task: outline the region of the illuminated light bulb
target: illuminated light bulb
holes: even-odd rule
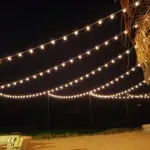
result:
[[[71,82],[68,84],[73,85],[73,83]]]
[[[65,67],[67,65],[64,63],[62,63],[62,66]]]
[[[112,62],[114,65],[115,61],[116,60],[111,60],[111,64]]]
[[[118,40],[119,38],[120,37],[116,36],[115,35],[114,40]]]
[[[102,89],[98,88],[98,92],[99,91]]]
[[[135,71],[135,68],[130,69],[133,71]]]
[[[33,49],[30,49],[29,52],[31,54],[34,52]]]
[[[117,82],[120,80],[117,78],[114,80]]]
[[[82,77],[80,77],[81,82],[84,78]]]
[[[35,75],[32,77],[35,79],[38,77]]]
[[[114,81],[109,82],[112,84],[114,84]]]
[[[90,29],[90,26],[87,26],[86,29],[88,31],[90,31],[91,27]]]
[[[55,43],[55,40],[51,40],[51,44],[54,45],[55,45],[56,41]]]
[[[125,13],[126,11],[127,13],[127,9],[125,7],[122,11]]]
[[[78,58],[81,59],[82,59],[82,55],[79,55]]]
[[[136,65],[139,67],[141,67],[141,64]]]
[[[11,61],[12,59],[12,57],[10,56],[6,58],[8,59],[6,60]]]
[[[89,51],[87,51],[86,54],[89,55],[92,53]]]
[[[23,82],[23,80],[18,81],[20,82],[21,85]]]
[[[136,30],[138,28],[138,24],[135,24],[134,28],[135,27]]]
[[[58,70],[58,67],[56,66],[53,68],[56,70]]]
[[[45,47],[46,46],[42,45],[40,47],[43,51]]]
[[[126,54],[130,54],[130,50],[128,50],[127,49]]]
[[[98,50],[99,50],[99,46],[96,46],[95,49]]]
[[[121,59],[122,59],[122,55],[119,55],[118,58]]]
[[[67,36],[64,36],[63,39],[65,42],[67,40]]]
[[[112,13],[110,16],[110,19],[114,19],[115,17],[114,13],[113,15]]]
[[[50,73],[50,69],[49,69],[45,72]]]
[[[60,86],[60,89],[63,89],[63,86]]]
[[[121,76],[122,80],[124,77],[122,74]]]
[[[77,34],[80,32],[76,31],[74,33],[75,35],[79,35]]]
[[[18,53],[18,57],[22,57],[22,53]]]
[[[110,43],[108,41],[105,41],[105,46],[106,46]]]
[[[24,80],[29,81],[29,78],[28,77]]]
[[[68,84],[65,84],[65,87],[68,87]]]
[[[43,76],[43,72],[42,72],[38,74],[41,76]]]
[[[89,78],[89,74],[86,74],[86,78]]]
[[[69,60],[71,64],[72,63],[75,61],[72,59]]]
[[[10,87],[12,85],[8,84],[7,87]]]
[[[99,66],[98,71],[101,71],[103,69],[100,67]]]
[[[126,30],[125,29],[124,34],[128,34],[128,31]]]
[[[15,82],[13,82],[14,87],[16,85],[18,84]]]
[[[78,83],[78,80],[75,80],[75,83]]]
[[[92,91],[96,92],[98,90],[95,89]]]
[[[103,65],[107,68],[109,65],[107,64]]]
[[[135,5],[137,8],[140,4],[140,2],[138,0],[136,3],[135,1]]]
[[[103,89],[105,89],[105,86],[100,87]]]
[[[95,75],[95,71],[92,71],[91,74]]]
[[[104,22],[101,20],[99,20],[98,23],[100,25]]]
[[[146,42],[146,39],[144,37],[143,42]]]
[[[109,83],[107,83],[106,86],[109,87]]]

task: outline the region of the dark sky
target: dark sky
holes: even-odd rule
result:
[[[93,0],[91,1],[87,0],[73,1],[65,0],[67,1],[37,0],[22,1],[16,0],[11,1],[2,1],[0,7],[0,56],[2,57],[34,47],[42,43],[61,36],[83,27],[120,9],[120,5],[119,2],[115,3],[114,0]],[[99,44],[104,41],[121,32],[123,27],[120,14],[118,15],[114,21],[108,21],[101,27],[96,27],[92,29],[92,32],[82,32],[77,39],[77,37],[71,37],[68,42],[60,42],[53,47],[49,45],[46,49],[46,52],[39,52],[33,56],[29,55],[22,59],[18,59],[14,62],[1,64],[0,67],[1,72],[0,79],[0,83],[7,83],[7,81],[11,81],[19,79],[26,76],[31,75],[44,69],[49,68],[59,63],[77,55],[86,50],[92,48],[97,44]],[[37,92],[51,88],[78,77],[102,64],[103,64],[124,51],[128,46],[124,45],[123,39],[110,45],[104,51],[93,54],[91,57],[79,62],[75,65],[69,66],[49,76],[49,75],[39,80],[36,80],[17,87],[4,90],[5,93],[10,93],[14,94],[23,93],[30,93]],[[129,68],[136,64],[136,59],[134,49],[131,56],[122,60],[114,66],[100,75],[97,75],[90,80],[57,94],[73,94],[96,87],[122,74]],[[140,69],[138,71],[117,85],[106,90],[105,93],[110,93],[124,89],[137,83],[143,79],[143,75]],[[10,106],[4,105],[6,103],[2,101],[2,113],[6,110],[11,110],[3,119],[11,114],[15,108],[17,112],[12,114],[16,117],[16,114],[23,108],[26,118],[29,114],[25,111],[30,107],[30,113],[36,110],[32,108],[39,102],[32,101],[30,104],[29,100],[24,108],[22,104],[18,104],[17,102],[7,104]],[[38,105],[37,111],[45,108],[46,104],[46,102],[41,98],[45,103],[43,103],[43,108],[41,101]],[[80,106],[82,111],[83,104],[77,105],[75,106]],[[145,92],[149,91],[147,87],[144,91]],[[56,105],[56,110],[59,110]]]

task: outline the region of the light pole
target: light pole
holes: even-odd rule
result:
[[[92,127],[93,120],[92,117],[92,100],[90,94],[89,95],[89,115],[90,123],[90,127]]]
[[[50,102],[49,95],[48,95],[47,108],[48,108],[47,111],[47,121],[48,135],[48,141],[50,138],[50,134],[49,136],[50,132],[49,134],[50,122],[49,123],[50,119]]]
[[[128,101],[127,97],[125,101],[126,105],[126,109],[127,121],[128,127],[130,127],[130,121],[129,118],[130,120],[129,115],[129,109],[128,105]]]

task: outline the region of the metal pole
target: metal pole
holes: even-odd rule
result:
[[[47,100],[48,104],[47,107],[48,105],[47,116],[47,122],[48,134],[48,141],[50,138],[50,134],[49,136],[50,132],[49,134],[50,122],[49,123],[50,119],[50,104],[49,106],[50,102],[49,95],[48,96],[48,102]]]
[[[130,122],[129,113],[128,100],[127,99],[125,100],[126,104],[126,109],[127,121],[128,127],[130,127]]]
[[[89,113],[90,123],[90,127],[92,127],[93,120],[92,117],[92,100],[90,94],[89,95]]]

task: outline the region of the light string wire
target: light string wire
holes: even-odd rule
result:
[[[127,9],[125,8],[121,9],[120,10],[105,17],[97,21],[86,26],[75,31],[65,35],[56,39],[50,41],[46,43],[40,45],[36,47],[32,48],[29,49],[21,52],[16,53],[12,55],[7,56],[2,58],[0,58],[0,62],[1,62],[0,64],[2,64],[5,60],[10,62],[14,59],[13,58],[17,57],[18,58],[22,58],[24,53],[28,53],[31,54],[36,53],[34,52],[40,49],[43,50],[45,49],[45,46],[50,45],[55,45],[57,41],[64,40],[62,41],[67,41],[69,36],[73,35],[77,36],[79,33],[80,32],[84,30],[89,31],[91,31],[91,27],[97,24],[100,25],[102,25],[105,20],[110,18],[110,20],[113,20],[117,14],[121,12],[126,13],[127,11]],[[139,3],[141,2],[137,1],[130,6],[133,6],[137,7],[141,4]]]
[[[76,79],[69,82],[61,86],[60,87],[59,89],[58,87],[52,90],[54,91],[56,90],[57,92],[60,88],[61,89],[65,87],[68,87],[69,85],[73,86],[73,84],[77,84],[86,79],[88,79],[93,76],[100,72],[102,72],[105,68],[109,68],[111,64],[112,65],[116,64],[116,61],[119,60],[123,59],[124,57],[130,55],[130,53],[133,51],[130,51],[134,48],[132,46],[132,48],[125,50],[125,52],[121,54],[117,54],[119,55],[109,61],[100,66],[99,66],[95,69],[91,70],[90,72],[86,73],[83,75],[77,78]],[[8,89],[10,86],[7,86]],[[2,86],[4,86],[3,84]],[[20,83],[21,85],[21,82]],[[22,83],[23,85],[23,82]]]
[[[102,99],[104,98],[107,99],[118,99],[133,98],[131,99],[136,98],[146,98],[146,99],[150,98],[148,94],[138,94],[140,95],[134,94],[128,94],[132,92],[133,92],[138,89],[145,85],[146,83],[144,79],[143,81],[142,81],[135,85],[125,90],[115,94],[112,94],[106,95],[94,93],[95,92],[90,93],[91,96]]]
[[[121,96],[126,94],[126,95],[131,92],[132,92],[141,87],[145,84],[146,84],[145,80],[141,81],[143,82],[140,82],[136,85],[129,88],[128,89],[121,92],[117,92],[119,93],[109,95],[109,97],[121,97]],[[56,95],[50,93],[49,95],[52,97],[60,99],[69,99],[69,97],[72,98],[69,96],[62,96],[58,95],[54,94]],[[100,95],[95,93],[97,91],[93,92],[88,92],[89,95],[93,96],[93,94],[96,98],[96,96],[102,98],[106,98],[108,97],[104,95]],[[133,69],[132,67],[132,71],[135,71],[134,67]],[[112,84],[113,84],[113,82],[109,82]],[[123,79],[123,76],[122,77]]]
[[[94,52],[98,51],[102,48],[103,44],[105,46],[110,45],[108,44],[112,41],[115,41],[119,39],[120,35],[125,34],[125,35],[129,32],[125,30],[125,31],[122,32],[116,35],[104,42],[92,48],[87,50],[83,53],[69,59],[69,60],[61,62],[61,63],[52,67],[31,75],[32,76],[27,76],[18,80],[12,81],[11,82],[0,85],[0,88],[1,90],[16,86],[19,84],[23,84],[32,80],[34,80],[38,78],[42,78],[44,76],[48,74],[51,74],[53,72],[59,72],[57,71],[61,68],[65,68],[67,64],[68,65],[73,65],[73,64],[78,62],[79,61],[80,61],[87,56],[91,56],[93,53]]]
[[[127,76],[131,75],[131,73],[135,72],[137,68],[138,68],[140,67],[141,69],[141,65],[139,64],[137,65],[126,72],[118,77],[117,77],[113,80],[110,81],[103,85],[99,87],[83,93],[73,95],[69,96],[65,96],[55,95],[52,93],[48,93],[50,97],[61,99],[74,99],[83,97],[91,94],[92,93],[103,90],[111,86],[111,85],[115,85],[114,84],[119,82],[119,80],[121,80],[125,78]]]
[[[141,65],[139,64],[137,65],[126,72],[118,77],[114,79],[99,87],[83,93],[70,96],[66,96],[62,99],[66,99],[66,97],[70,99],[75,98],[79,98],[85,96],[90,94],[88,93],[95,92],[103,90],[111,85],[113,85],[123,79],[127,76],[131,75],[131,73],[135,72],[137,68],[141,68]],[[47,90],[40,92],[32,94],[20,95],[13,95],[1,93],[0,94],[1,97],[9,98],[20,99],[27,99],[31,98],[38,97],[49,94],[53,93],[56,91],[53,89],[49,89],[51,90]],[[68,88],[66,87],[71,86],[70,84],[68,85],[63,88],[62,89],[62,86],[57,87],[55,88],[57,92],[59,88],[59,91],[64,89],[64,88]],[[64,85],[66,85],[65,83]]]

